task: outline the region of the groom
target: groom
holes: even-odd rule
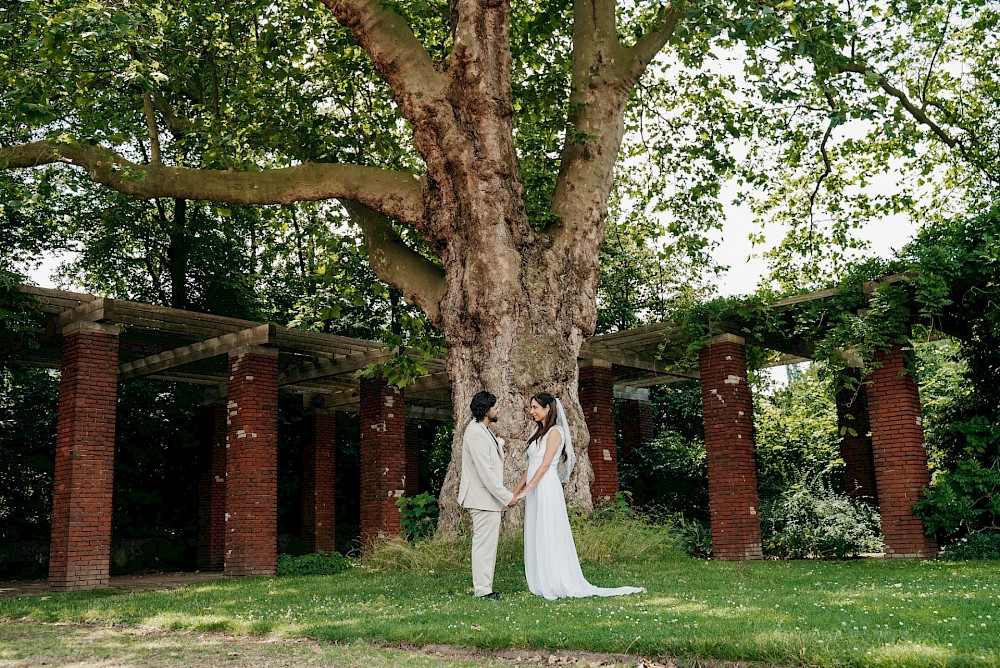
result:
[[[497,397],[486,391],[481,391],[473,397],[470,406],[474,419],[468,425],[464,433],[461,466],[461,476],[458,502],[469,511],[473,524],[472,559],[473,582],[476,596],[485,599],[500,600],[501,596],[492,590],[502,510],[517,505],[513,495],[503,484],[504,459],[505,455],[502,440],[497,438],[488,426],[498,418]]]

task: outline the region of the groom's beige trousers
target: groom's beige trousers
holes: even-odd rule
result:
[[[473,523],[473,535],[471,556],[474,590],[476,596],[483,596],[492,592],[495,566],[502,512],[476,509],[468,509]]]

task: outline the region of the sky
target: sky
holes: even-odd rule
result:
[[[716,263],[729,267],[728,271],[715,281],[721,296],[747,295],[753,293],[768,270],[765,259],[760,257],[768,248],[752,246],[747,235],[759,230],[748,210],[728,207],[722,229],[713,237],[720,242],[715,253]],[[857,237],[868,242],[871,246],[865,254],[888,258],[897,250],[913,239],[918,229],[915,222],[903,216],[897,216],[892,218],[874,221],[857,230]],[[777,245],[779,239],[777,234],[771,236]]]

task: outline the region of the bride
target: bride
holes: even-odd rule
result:
[[[538,426],[527,447],[528,467],[514,491],[516,500],[526,499],[524,526],[524,550],[525,574],[530,592],[550,600],[594,596],[613,596],[644,592],[644,588],[632,587],[602,588],[592,585],[585,579],[580,566],[569,522],[562,485],[568,478],[575,461],[571,437],[561,402],[550,394],[541,392],[530,400],[530,415]]]

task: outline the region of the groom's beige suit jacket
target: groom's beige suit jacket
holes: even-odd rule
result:
[[[485,423],[473,420],[465,429],[463,440],[460,487],[458,497],[459,502],[464,508],[495,511],[502,511],[514,496],[504,485],[503,478],[505,453],[499,439],[495,440]]]

